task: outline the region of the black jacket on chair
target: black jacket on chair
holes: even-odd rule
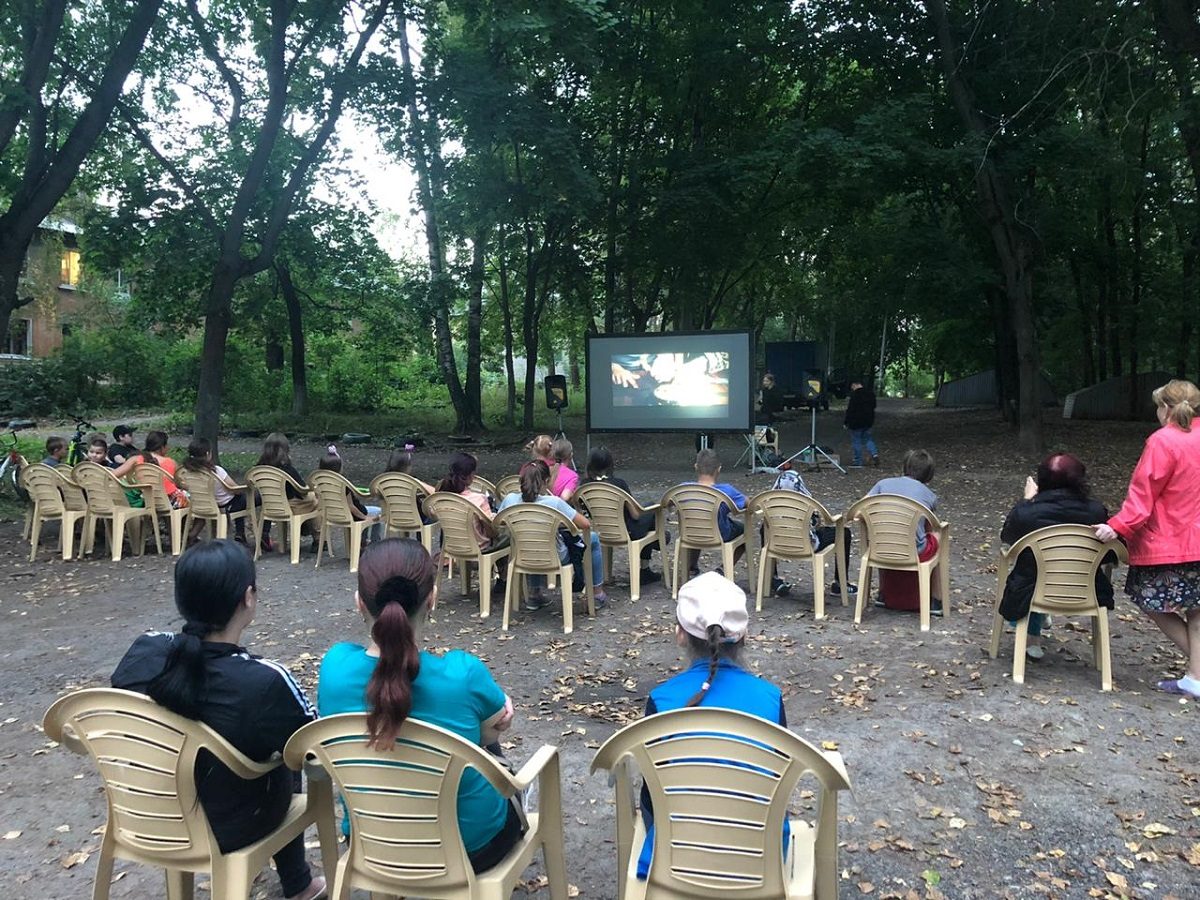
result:
[[[1032,500],[1022,500],[1008,514],[1001,533],[1001,541],[1010,545],[1032,532],[1041,528],[1064,524],[1092,525],[1107,522],[1109,515],[1103,504],[1093,499],[1084,499],[1067,489],[1053,489],[1038,493]],[[1006,620],[1013,621],[1026,617],[1029,612],[1037,577],[1036,561],[1031,551],[1025,550],[1017,559],[1007,579],[999,611]],[[1114,605],[1112,584],[1102,570],[1098,570],[1096,576],[1096,591],[1099,604],[1111,610]]]

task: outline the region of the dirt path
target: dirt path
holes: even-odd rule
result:
[[[1115,692],[1101,694],[1085,626],[1056,620],[1043,662],[1030,666],[1023,688],[1010,683],[1011,637],[997,662],[987,657],[999,525],[1033,467],[1017,453],[1012,435],[988,413],[935,411],[884,403],[877,432],[887,474],[895,470],[906,446],[926,445],[940,463],[933,485],[954,528],[953,615],[921,636],[914,617],[870,609],[857,629],[850,611],[834,604],[826,621],[813,622],[809,574],[784,571],[802,585],[787,599],[766,599],[762,615],[753,615],[746,661],[785,689],[788,721],[805,738],[838,743],[855,786],[840,806],[842,897],[1011,897],[1200,897],[1200,765],[1195,705],[1154,692],[1154,680],[1180,672],[1178,655],[1121,595],[1111,627]],[[154,558],[63,563],[44,551],[31,566],[14,523],[0,523],[0,666],[0,879],[8,899],[89,897],[95,862],[79,856],[95,849],[104,809],[97,779],[86,761],[50,746],[38,727],[44,710],[61,692],[103,683],[132,639],[142,630],[177,626],[170,590],[171,560]],[[555,612],[519,613],[509,634],[500,633],[498,616],[480,622],[476,605],[448,584],[425,639],[428,647],[464,647],[482,656],[519,707],[509,757],[524,762],[542,742],[561,748],[570,880],[586,898],[616,896],[612,791],[587,771],[595,746],[641,709],[649,689],[679,667],[670,595],[658,584],[634,606],[621,586],[626,564],[618,558],[613,606],[565,638]],[[361,621],[350,611],[354,584],[342,558],[313,571],[311,555],[294,568],[278,555],[260,563],[260,615],[248,642],[253,650],[285,661],[312,690],[321,653],[335,640],[362,639]],[[1078,452],[1089,463],[1096,494],[1111,507],[1118,505],[1147,426],[1054,421],[1049,444]],[[608,441],[636,493],[648,499],[689,474],[690,437],[619,435]],[[836,512],[866,491],[879,473],[856,469],[844,477],[828,471],[808,477],[814,493]],[[119,863],[113,897],[162,896],[162,881],[154,872]],[[346,448],[349,475],[364,482],[382,465],[383,448]],[[742,447],[721,439],[728,475],[747,495],[769,487],[770,479],[731,468]],[[481,472],[496,478],[515,468],[519,450],[481,454]],[[418,455],[417,474],[434,479],[446,455],[434,450]],[[784,447],[807,444],[807,421],[783,427]],[[841,436],[836,414],[821,417],[821,441],[832,445]],[[316,446],[297,449],[300,470],[316,463]],[[278,897],[274,877],[259,880],[257,895]]]

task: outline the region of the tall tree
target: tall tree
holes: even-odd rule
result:
[[[72,186],[86,158],[104,132],[147,37],[158,16],[163,0],[142,0],[117,6],[93,0],[72,11],[71,21],[66,24],[67,0],[21,0],[8,4],[0,29],[0,39],[16,53],[0,53],[0,201],[4,207],[0,217],[0,336],[8,334],[11,314],[33,298],[20,296],[19,282],[26,255],[38,227]],[[68,36],[90,30],[96,33],[87,41],[71,40],[72,46],[90,51],[77,55],[61,47]]]

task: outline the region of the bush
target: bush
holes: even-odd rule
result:
[[[65,368],[60,358],[25,361],[11,361],[0,365],[0,412],[6,416],[21,417],[41,417],[64,411],[78,402],[68,386],[64,376]]]

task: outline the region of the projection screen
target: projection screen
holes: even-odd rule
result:
[[[752,389],[753,343],[750,331],[709,331],[587,336],[586,349],[587,384],[587,428],[588,432],[625,431],[669,432],[674,431],[735,431],[747,433],[753,428],[753,396]]]

